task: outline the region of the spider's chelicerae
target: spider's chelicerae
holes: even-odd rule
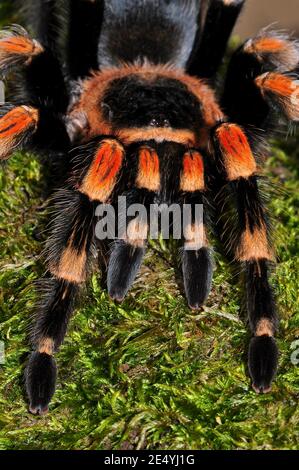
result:
[[[86,281],[97,246],[95,234],[95,209],[102,203],[114,204],[119,195],[126,195],[127,204],[139,203],[148,208],[154,202],[195,206],[204,202],[204,216],[200,223],[194,216],[182,241],[182,271],[188,304],[195,310],[203,304],[210,290],[212,274],[211,251],[208,238],[207,208],[214,207],[209,218],[230,256],[242,265],[249,323],[252,334],[248,352],[249,369],[254,390],[263,393],[269,391],[277,368],[278,352],[274,337],[278,324],[273,292],[269,283],[269,272],[275,257],[270,238],[268,217],[259,184],[261,168],[267,152],[265,140],[283,125],[299,120],[299,87],[296,81],[299,59],[298,44],[286,35],[267,30],[248,40],[232,55],[222,89],[216,94],[213,89],[231,31],[244,4],[244,0],[112,0],[74,0],[62,2],[67,5],[65,47],[61,47],[59,2],[54,0],[37,0],[29,2],[36,29],[33,40],[19,25],[0,32],[0,70],[2,77],[15,68],[19,75],[12,74],[20,89],[10,103],[1,106],[0,129],[0,159],[7,159],[18,146],[49,156],[55,170],[56,185],[50,235],[47,244],[48,279],[41,293],[32,339],[34,347],[26,371],[26,385],[32,413],[42,414],[46,412],[55,388],[56,370],[54,355],[62,343],[80,286]],[[130,216],[126,221],[126,232],[116,241],[111,241],[107,275],[107,286],[111,299],[122,301],[139,270],[146,247],[147,223]],[[194,235],[199,228],[202,236],[198,238]]]

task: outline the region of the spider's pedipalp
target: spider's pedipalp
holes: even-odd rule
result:
[[[131,171],[134,187],[123,194],[126,198],[126,207],[124,208],[128,217],[121,213],[118,214],[118,218],[124,221],[119,234],[119,240],[113,244],[108,266],[107,281],[108,292],[110,297],[118,301],[122,301],[130,288],[140,268],[146,249],[149,228],[148,225],[148,219],[150,211],[150,207],[161,188],[160,161],[156,149],[151,147],[147,144],[137,145],[137,150],[134,154],[135,164],[133,162]],[[137,212],[139,207],[145,208],[145,212],[130,214],[127,213],[135,206]]]
[[[199,215],[195,208],[202,204],[203,211],[206,211],[206,206],[204,203],[204,194],[206,189],[204,173],[204,165],[203,158],[199,151],[190,149],[184,152],[182,163],[182,167],[180,177],[180,193],[179,200],[182,208],[186,205],[191,206],[192,213],[191,219],[185,227],[184,225],[182,257],[182,269],[186,296],[190,308],[196,309],[203,305],[211,289],[212,275],[212,260],[207,235],[207,229],[206,216],[205,212]]]
[[[219,223],[220,228],[223,232],[221,238],[236,261],[240,262],[244,267],[246,279],[245,285],[246,291],[247,309],[250,327],[254,336],[250,344],[249,359],[249,367],[254,389],[259,392],[266,392],[270,390],[271,383],[276,373],[278,352],[273,336],[276,330],[277,322],[277,314],[271,286],[269,282],[268,270],[275,257],[271,243],[268,216],[258,184],[258,168],[245,130],[235,124],[223,123],[214,132],[214,145],[216,162],[219,166],[219,170],[226,183],[219,196],[218,204],[228,213],[226,230],[223,230],[223,224]]]
[[[135,244],[136,240],[128,239],[129,240],[116,242],[113,247],[110,257],[107,276],[107,283],[108,293],[111,299],[115,300],[118,302],[122,302],[127,294],[135,279],[141,266],[144,255],[145,254],[144,239],[140,240],[138,244]],[[147,232],[147,226],[145,225],[141,228],[145,234]],[[140,223],[138,223],[138,224],[140,228]]]

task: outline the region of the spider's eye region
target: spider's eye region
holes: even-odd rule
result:
[[[168,119],[161,117],[157,117],[159,118],[154,118],[150,120],[149,125],[149,126],[154,127],[171,127],[170,122]]]

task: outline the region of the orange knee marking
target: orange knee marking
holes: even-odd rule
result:
[[[194,151],[190,150],[184,154],[183,159],[183,166],[180,183],[180,189],[183,191],[188,191],[190,192],[198,190],[204,190],[204,170],[203,159],[201,155],[198,151]]]
[[[42,46],[36,41],[24,36],[12,36],[7,38],[0,40],[0,52],[8,54],[20,54],[29,56],[38,54],[43,51]]]
[[[217,129],[216,133],[223,157],[223,161],[228,179],[233,180],[242,177],[246,178],[252,175],[257,170],[256,162],[253,155],[246,136],[243,131],[238,125],[232,124],[224,124]]]
[[[274,94],[279,100],[281,105],[284,109],[289,118],[295,120],[299,120],[299,85],[298,80],[295,80],[287,76],[280,74],[268,72],[256,78],[255,81],[256,84],[260,89],[262,93],[269,92]]]
[[[33,108],[25,106],[20,106],[13,109],[3,116],[0,120],[0,158],[6,158],[13,149],[16,146],[20,143],[26,132],[30,130],[34,130],[37,126],[39,115],[37,110]]]
[[[124,155],[124,148],[118,143],[116,141],[107,139],[102,142],[87,173],[84,178],[79,190],[93,200],[98,200],[103,202],[107,201],[116,183],[117,177],[121,167]]]
[[[136,185],[141,188],[142,187],[152,191],[158,191],[160,188],[160,180],[159,163],[159,159],[156,151],[148,147],[142,147],[139,152],[139,162],[138,173],[136,181]]]
[[[32,125],[36,125],[38,118],[38,111],[33,108],[31,108],[24,106],[20,106],[15,108],[10,111],[0,119],[0,139],[17,134],[27,129]]]
[[[298,84],[293,80],[289,77],[281,74],[272,73],[266,73],[260,76],[255,79],[256,84],[263,90],[267,91],[267,90],[279,95],[283,97],[288,97],[298,88]]]
[[[261,37],[254,40],[249,40],[245,47],[244,46],[245,51],[252,52],[264,53],[279,52],[288,49],[290,43],[280,38],[273,37],[267,36],[269,37]]]

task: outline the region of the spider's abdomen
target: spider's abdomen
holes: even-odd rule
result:
[[[105,9],[105,18],[99,48],[99,61],[102,66],[118,66],[123,63],[143,62],[148,61],[153,64],[162,64],[171,63],[179,67],[183,68],[190,54],[196,32],[198,12],[201,2],[193,0],[112,0],[107,3]]]

